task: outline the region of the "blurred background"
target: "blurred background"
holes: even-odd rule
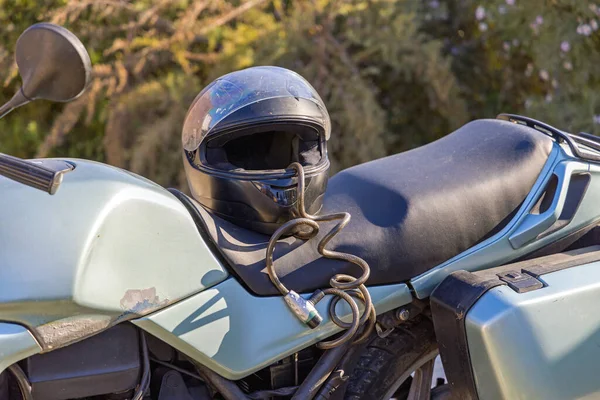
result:
[[[330,150],[334,171],[428,143],[448,133],[472,119],[493,117],[500,112],[520,113],[572,131],[600,132],[600,4],[583,0],[228,0],[70,0],[0,0],[0,102],[8,100],[20,85],[12,53],[17,38],[24,29],[37,21],[50,21],[71,29],[87,46],[93,65],[93,80],[86,94],[68,105],[40,102],[24,107],[0,122],[0,151],[26,158],[64,156],[97,160],[134,171],[165,186],[186,187],[181,158],[180,130],[187,108],[203,86],[226,72],[257,65],[277,65],[296,70],[313,84],[327,104],[334,124]]]

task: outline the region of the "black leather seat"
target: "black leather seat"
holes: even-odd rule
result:
[[[453,257],[500,230],[511,218],[527,196],[548,158],[553,142],[551,138],[531,128],[499,120],[476,120],[440,140],[410,151],[349,168],[331,178],[326,194],[323,212],[348,211],[352,216],[351,222],[331,243],[329,247],[361,256],[371,265],[370,285],[404,282]],[[265,248],[270,237],[240,228],[209,213],[195,203],[199,213],[199,221],[239,279],[256,295],[278,295],[265,272]],[[306,242],[292,238],[285,239],[276,247],[275,264],[283,283],[297,292],[307,292],[328,286],[328,280],[336,273],[351,273],[358,277],[360,272],[347,263],[321,258],[316,251],[317,241],[334,225],[324,226],[318,237]]]

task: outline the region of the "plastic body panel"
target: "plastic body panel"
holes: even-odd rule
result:
[[[316,306],[324,321],[315,329],[310,329],[302,323],[291,313],[282,297],[259,297],[251,295],[235,279],[229,279],[220,284],[167,308],[132,322],[195,360],[227,378],[237,380],[332,335],[340,330],[331,320],[328,314],[329,295]],[[411,302],[412,297],[408,288],[405,284],[369,287],[373,303],[378,314]],[[349,307],[343,302],[338,302],[338,316],[348,321],[351,314]]]
[[[518,259],[558,240],[600,221],[600,166],[573,158],[566,149],[556,143],[546,165],[528,196],[511,222],[499,232],[475,246],[410,281],[416,295],[420,299],[428,297],[436,286],[447,276],[457,270],[476,271],[496,267]],[[554,174],[560,175],[573,170],[589,172],[591,177],[586,193],[573,217],[568,224],[556,231],[520,246],[516,246],[511,242],[510,238],[530,216],[529,212],[544,191],[547,184]]]
[[[0,322],[0,374],[8,367],[14,363],[35,354],[39,353],[42,349],[29,331],[25,328],[19,325]]]
[[[227,273],[205,244],[187,210],[173,195],[157,184],[129,172],[99,163],[81,160],[69,160],[77,167],[65,175],[59,191],[53,196],[7,179],[0,177],[0,301],[0,320],[17,322],[29,327],[45,350],[62,346],[102,330],[119,321],[149,313],[189,296],[226,279]]]
[[[480,298],[467,314],[465,324],[470,356],[479,399],[567,399],[600,397],[600,383],[597,366],[600,358],[600,314],[597,307],[600,302],[600,261],[546,274],[541,276],[547,287],[526,293],[518,294],[507,286],[499,286],[491,289]]]

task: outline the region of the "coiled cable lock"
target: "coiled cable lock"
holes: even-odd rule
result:
[[[330,317],[335,324],[346,331],[339,337],[335,339],[318,343],[317,346],[322,349],[331,349],[353,339],[361,326],[365,325],[363,332],[352,344],[358,344],[364,342],[370,335],[374,327],[376,315],[372,303],[370,295],[365,285],[370,275],[370,269],[368,263],[358,256],[326,249],[326,245],[349,223],[351,216],[346,212],[322,215],[311,215],[306,212],[304,204],[304,170],[301,164],[294,162],[288,167],[296,171],[297,181],[297,207],[300,217],[287,222],[274,232],[269,241],[266,252],[266,264],[268,274],[272,282],[282,294],[287,305],[298,319],[314,330],[323,320],[315,306],[326,294],[335,296],[330,303],[329,308]],[[340,221],[331,231],[322,238],[317,247],[319,253],[324,257],[349,262],[359,266],[363,271],[362,275],[358,278],[345,274],[337,274],[330,279],[330,288],[315,291],[308,300],[283,285],[274,268],[273,253],[278,240],[285,235],[293,234],[300,239],[308,240],[316,236],[319,231],[319,222],[328,222],[336,220]],[[336,315],[335,308],[340,299],[346,301],[352,310],[352,321],[348,323],[344,322]],[[355,297],[364,303],[364,310],[361,316]],[[308,231],[299,229],[308,227]]]

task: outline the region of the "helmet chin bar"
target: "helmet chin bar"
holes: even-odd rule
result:
[[[192,196],[207,210],[241,227],[265,234],[270,235],[284,223],[298,216],[295,204],[297,200],[297,182],[298,178],[293,176],[294,170],[283,170],[268,174],[261,171],[234,171],[230,172],[214,171],[194,162],[195,153],[183,152],[184,166]],[[325,159],[318,166],[307,168],[312,172],[305,174],[304,191],[306,210],[310,213],[316,213],[321,209],[323,202],[323,194],[327,188],[329,162]]]
[[[295,205],[298,196],[297,191],[297,186],[281,187],[270,185],[260,182],[252,181],[253,185],[262,193],[276,203],[283,207],[291,207]]]

